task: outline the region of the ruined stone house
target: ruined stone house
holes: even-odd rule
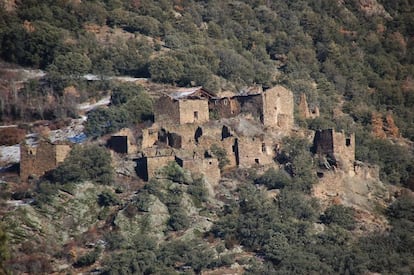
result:
[[[298,111],[299,117],[301,117],[303,119],[312,119],[316,118],[320,116],[319,108],[316,106],[310,108],[308,102],[307,103],[307,98],[305,93],[302,93],[300,97],[298,107]]]
[[[156,122],[161,126],[170,124],[177,125],[192,123],[204,123],[209,121],[208,99],[213,96],[213,94],[200,87],[194,88],[183,88],[172,94],[165,94],[154,103],[154,117]]]
[[[111,136],[108,140],[107,142],[107,146],[114,151],[121,154],[133,154],[137,153],[138,149],[133,132],[128,128],[124,128],[119,131]]]
[[[271,164],[276,154],[275,150],[276,142],[270,138],[265,138],[265,136],[237,134],[228,125],[224,125],[218,118],[231,118],[243,114],[249,114],[247,120],[252,117],[261,122],[260,133],[266,130],[275,129],[285,136],[293,126],[293,93],[280,85],[265,91],[259,90],[249,90],[234,96],[229,95],[218,97],[200,87],[182,89],[170,94],[166,94],[154,103],[155,123],[149,130],[143,130],[141,141],[142,148],[174,148],[174,155],[179,155],[184,151],[190,152],[197,151],[209,152],[213,145],[225,149],[229,162],[225,168],[242,167],[250,167],[254,165],[262,165]],[[175,160],[183,167],[195,173],[204,174],[207,178],[212,173],[212,182],[216,178],[218,165],[210,153],[200,158],[186,157],[176,157]],[[169,155],[151,155],[147,154],[137,160],[137,169],[144,180],[150,179],[158,168],[174,159]],[[236,119],[232,123],[240,124],[240,120]],[[210,121],[210,117],[218,119]]]
[[[52,143],[47,140],[41,139],[37,144],[31,145],[24,143],[20,144],[20,178],[23,182],[27,180],[31,177],[42,177],[45,173],[54,169],[61,163],[63,162],[71,150],[71,145],[67,143]]]
[[[181,167],[189,171],[197,177],[202,176],[212,185],[217,185],[219,181],[221,176],[219,167],[219,163],[217,159],[212,157],[205,158],[198,155],[194,156],[177,156],[175,160]]]
[[[142,156],[136,159],[135,158],[136,164],[136,172],[139,177],[145,181],[149,180],[155,176],[158,169],[169,164],[170,162],[175,161],[175,153],[170,149],[149,149],[144,151]]]
[[[257,165],[266,165],[274,163],[274,159],[276,155],[276,150],[277,144],[273,140],[267,139],[263,136],[254,136],[252,137],[240,137],[236,139],[235,146],[237,146],[236,157],[236,162],[239,167],[248,168]]]
[[[337,132],[333,129],[327,129],[323,130],[317,130],[314,137],[313,148],[314,153],[318,154],[321,158],[325,158],[329,165],[341,168],[346,171],[352,169],[354,165],[355,159],[355,135],[353,134],[348,135],[343,132]]]
[[[288,131],[293,127],[293,109],[294,111],[293,93],[289,90],[279,85],[265,91],[255,91],[258,93],[251,93],[241,94],[219,98],[215,97],[211,97],[209,101],[209,112],[212,113],[212,117],[225,118],[234,117],[244,113],[244,114],[248,113],[262,122],[264,126],[275,128]]]

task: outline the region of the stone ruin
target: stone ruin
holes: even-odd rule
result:
[[[260,165],[273,164],[279,139],[265,134],[266,131],[277,131],[281,136],[289,134],[293,126],[293,93],[280,85],[264,91],[258,89],[246,91],[237,95],[228,95],[220,97],[200,87],[190,88],[181,88],[170,94],[165,94],[158,99],[154,105],[155,122],[152,127],[143,129],[140,141],[142,152],[141,156],[137,158],[137,172],[142,179],[148,180],[155,175],[155,170],[171,161],[175,161],[181,166],[196,174],[204,175],[212,183],[218,183],[220,176],[218,161],[213,155],[211,151],[212,146],[217,146],[226,152],[228,162],[224,168],[245,167]],[[243,121],[251,119],[258,121],[262,128],[249,134],[236,132],[235,128],[242,128]],[[230,119],[234,125],[223,123],[225,119]],[[147,153],[156,148],[157,153]],[[174,150],[166,153],[165,148]],[[248,132],[250,124],[245,124]]]
[[[63,162],[71,150],[71,145],[65,142],[53,143],[42,138],[39,142],[30,145],[26,143],[20,143],[20,178],[22,181],[26,181],[32,177],[37,178],[43,176],[45,173],[54,169],[61,163]]]
[[[348,135],[343,132],[337,132],[333,129],[327,129],[323,130],[316,130],[313,143],[313,149],[314,153],[318,155],[324,166],[328,169],[334,168],[338,167],[345,171],[349,171],[354,168],[355,156],[355,134],[350,134]]]

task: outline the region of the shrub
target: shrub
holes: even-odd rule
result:
[[[95,249],[95,250],[79,257],[75,263],[74,264],[75,267],[77,268],[91,265],[96,262],[100,254],[100,250],[99,249]]]
[[[190,224],[190,221],[187,215],[183,209],[179,206],[169,206],[170,216],[169,220],[168,221],[168,228],[174,231],[184,230],[188,228]]]
[[[254,181],[255,184],[260,184],[264,185],[269,189],[282,189],[286,186],[291,184],[291,178],[286,172],[270,168],[262,175],[256,178]]]
[[[101,207],[106,206],[117,205],[121,203],[113,192],[105,191],[98,196],[98,203]]]
[[[221,147],[220,148],[217,144],[213,144],[211,147],[211,151],[213,155],[217,158],[219,162],[219,167],[221,171],[226,165],[230,163],[229,159],[227,157],[227,153],[225,149]]]
[[[17,144],[23,141],[25,137],[26,133],[26,131],[22,129],[16,128],[6,128],[4,129],[0,129],[0,146],[5,145],[5,146],[9,146]]]
[[[113,169],[111,165],[111,157],[109,153],[105,148],[94,145],[89,145],[87,146],[78,146],[73,148],[69,155],[61,165],[51,172],[50,177],[53,182],[63,183],[78,182],[89,180],[102,184],[107,184],[111,183],[113,174]]]
[[[336,224],[344,228],[345,229],[351,230],[355,228],[355,224],[354,211],[352,208],[346,207],[342,205],[333,205],[325,210],[325,213],[320,217],[321,221],[325,224]]]

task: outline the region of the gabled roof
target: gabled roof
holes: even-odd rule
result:
[[[213,92],[211,92],[200,86],[196,87],[186,88],[181,88],[177,89],[173,94],[172,92],[169,96],[174,99],[176,100],[187,99],[207,99],[212,98],[216,96]]]

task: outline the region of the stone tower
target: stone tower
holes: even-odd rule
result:
[[[293,116],[294,107],[293,98],[293,93],[289,90],[279,85],[267,90],[262,94],[263,108],[263,125],[270,127],[279,128],[283,130],[289,131],[293,126],[294,121]]]
[[[332,129],[326,129],[324,130],[318,130],[316,131],[313,144],[314,152],[322,157],[327,158],[329,162],[336,166],[345,170],[352,169],[355,159],[355,134],[347,135],[343,132],[336,132]]]
[[[38,144],[34,145],[29,145],[23,142],[20,146],[20,177],[22,181],[28,180],[31,176],[38,177],[43,176],[47,172],[56,168],[59,164],[63,162],[69,153],[71,149],[70,145],[66,143],[52,143],[48,141],[44,140],[40,140]]]

